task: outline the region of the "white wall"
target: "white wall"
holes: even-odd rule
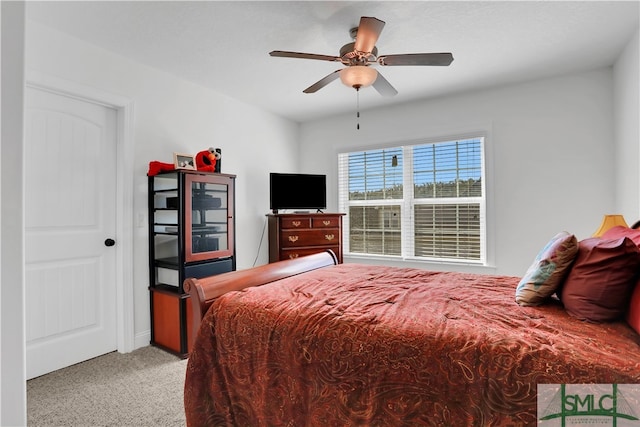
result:
[[[353,114],[343,115],[306,123],[301,126],[301,163],[304,170],[336,176],[336,152],[369,146],[391,145],[422,138],[445,137],[477,130],[488,132],[487,198],[488,240],[493,251],[490,262],[495,268],[456,268],[470,271],[514,275],[522,275],[540,248],[558,231],[567,230],[582,238],[588,237],[598,227],[602,214],[611,213],[615,208],[615,172],[612,68],[435,99],[394,107],[365,111],[361,115],[361,130],[355,130]],[[333,210],[337,207],[337,182],[330,180],[328,199]],[[436,269],[452,269],[451,266],[432,264],[404,264]]]
[[[25,345],[24,310],[23,201],[23,152],[22,148],[23,130],[24,50],[25,11],[23,2],[0,2],[0,28],[1,38],[0,61],[1,65],[0,80],[1,103],[0,112],[0,180],[2,196],[0,202],[0,426],[15,426],[26,425],[26,391],[24,349]]]
[[[630,225],[640,218],[640,170],[638,166],[640,162],[640,127],[639,123],[640,111],[640,48],[639,43],[640,33],[636,32],[623,51],[614,66],[614,127],[616,147],[616,211],[624,215]]]
[[[212,146],[222,148],[222,172],[236,174],[237,268],[242,269],[252,266],[258,255],[257,264],[267,263],[266,237],[258,254],[258,247],[268,211],[268,173],[273,170],[297,170],[299,126],[295,123],[167,74],[131,61],[29,20],[27,26],[26,63],[28,69],[132,99],[135,111],[134,126],[134,180],[133,184],[134,203],[132,215],[134,227],[134,267],[135,331],[137,345],[148,345],[150,324],[148,303],[147,182],[148,161],[172,162],[172,152],[195,153]]]

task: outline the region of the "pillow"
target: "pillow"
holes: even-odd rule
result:
[[[516,289],[516,295],[515,299],[518,304],[525,306],[531,306],[540,305],[555,292],[566,276],[572,263],[577,255],[578,249],[578,243],[576,237],[572,234],[564,231],[555,235],[537,255],[518,285]]]
[[[603,239],[615,239],[623,237],[627,237],[631,239],[637,246],[640,246],[640,229],[634,229],[623,226],[615,226],[606,231],[601,237]]]
[[[626,316],[626,321],[636,332],[640,333],[640,280],[636,282],[629,306]],[[635,229],[635,227],[616,226],[606,231],[602,237],[608,239],[621,237],[625,236],[631,239],[636,245],[640,247],[640,229]],[[637,223],[633,226],[640,225],[640,224]]]
[[[565,281],[559,290],[559,296],[565,308],[570,315],[579,319],[595,322],[613,321],[620,318],[626,313],[633,288],[637,277],[636,273],[640,267],[640,249],[628,236],[615,239],[590,238],[580,241],[577,257]]]
[[[626,321],[636,332],[640,333],[640,280],[638,280],[635,285],[634,291],[632,293],[631,299],[628,311],[626,315]]]

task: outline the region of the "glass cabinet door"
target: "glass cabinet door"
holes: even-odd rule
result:
[[[185,184],[185,261],[189,262],[206,260],[216,257],[232,256],[233,252],[234,239],[232,222],[234,213],[231,196],[233,192],[233,179],[225,176],[215,176],[191,174],[187,174]]]

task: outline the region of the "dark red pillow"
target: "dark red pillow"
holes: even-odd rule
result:
[[[616,239],[624,237],[628,237],[638,246],[640,246],[640,229],[634,229],[623,226],[615,226],[606,231],[601,237],[603,239]]]
[[[631,299],[626,317],[627,322],[636,332],[640,333],[640,280],[638,280],[632,293]]]
[[[626,319],[629,324],[636,332],[640,333],[640,280],[638,280],[635,285],[630,301]],[[627,237],[631,239],[636,245],[640,247],[640,229],[629,228],[624,226],[615,226],[605,232],[602,238],[614,238]]]
[[[570,315],[579,319],[596,322],[610,321],[619,319],[627,312],[631,295],[635,284],[640,263],[640,250],[630,238],[625,237],[614,239],[589,238],[579,242],[578,254],[570,271],[559,292],[559,296],[567,311]]]

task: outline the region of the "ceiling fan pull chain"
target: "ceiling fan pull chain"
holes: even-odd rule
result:
[[[360,110],[359,101],[359,87],[356,87],[357,97],[357,130],[361,129],[360,128],[359,120],[360,116],[360,113],[359,108]]]

